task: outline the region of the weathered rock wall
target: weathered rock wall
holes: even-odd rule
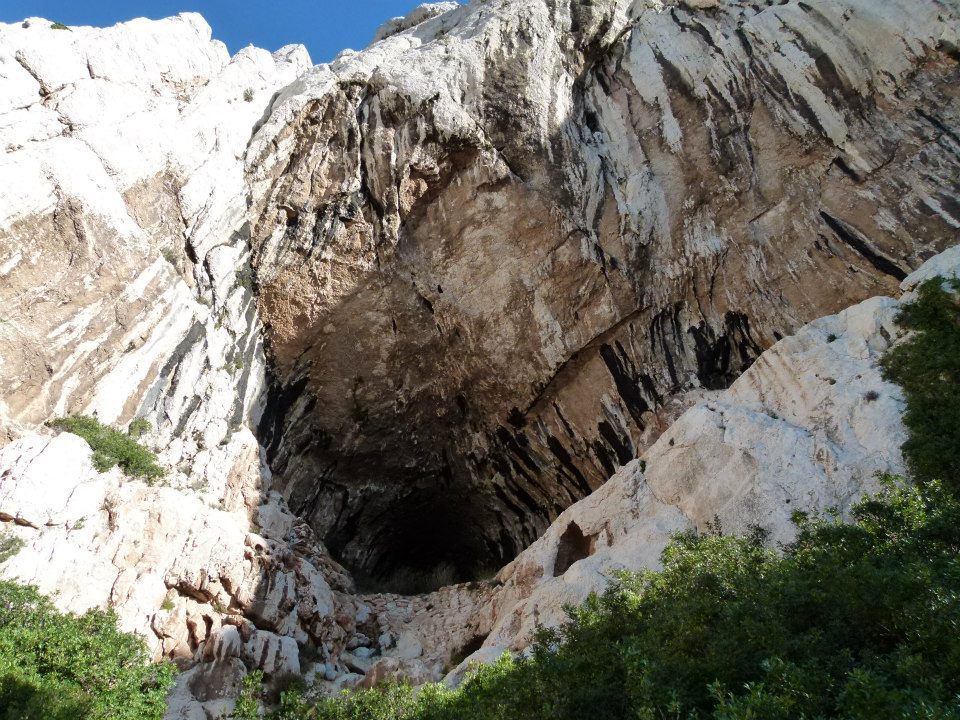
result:
[[[934,252],[960,239],[956,3],[852,0],[771,3],[494,0],[457,7],[445,2],[386,25],[371,48],[311,69],[302,47],[271,54],[248,47],[231,59],[198,16],[57,31],[44,19],[0,28],[0,443],[0,529],[26,543],[0,574],[37,584],[66,609],[114,606],[124,628],[143,633],[154,652],[192,666],[180,676],[170,717],[228,712],[244,672],[301,672],[327,691],[401,675],[417,682],[438,678],[468,652],[481,659],[526,645],[534,622],[559,622],[562,605],[603,586],[612,569],[652,567],[670,533],[719,517],[728,531],[759,523],[783,537],[789,507],[847,506],[872,483],[873,470],[900,469],[900,398],[877,374],[874,360],[896,337],[894,299],[873,299],[791,333],[808,321],[873,296],[897,294],[899,281]],[[139,416],[154,424],[143,442],[158,452],[167,475],[158,487],[93,468],[87,444],[41,426],[49,418],[81,411],[121,428]],[[429,595],[360,594],[322,541],[352,567],[380,581],[451,567],[460,577],[505,566],[492,581],[452,585]],[[919,274],[957,270],[956,250],[936,256]]]
[[[231,58],[200,15],[187,14],[161,21],[137,20],[110,28],[55,29],[41,17],[0,27],[0,360],[0,534],[17,536],[25,546],[1,567],[3,576],[35,584],[66,610],[80,612],[95,606],[115,608],[122,628],[142,635],[156,658],[170,657],[185,665],[219,655],[227,663],[210,677],[204,667],[185,676],[184,708],[228,699],[248,666],[276,673],[299,671],[299,643],[334,661],[353,633],[352,581],[272,489],[254,432],[262,409],[265,365],[249,260],[244,151],[272,96],[311,65],[304,47],[295,45],[273,53],[248,47]],[[153,426],[141,441],[158,452],[166,476],[153,488],[119,472],[98,473],[86,442],[66,433],[55,436],[41,424],[52,417],[78,413],[95,414],[102,422],[122,428],[135,418],[147,418]]]
[[[461,598],[463,606],[443,634],[454,642],[480,635],[483,644],[446,677],[449,683],[458,683],[472,663],[492,661],[504,652],[526,649],[538,625],[554,626],[566,620],[565,606],[583,603],[591,592],[601,592],[619,570],[640,571],[660,567],[660,554],[674,533],[688,531],[711,532],[718,523],[723,532],[743,535],[761,527],[773,546],[794,539],[793,511],[824,512],[833,507],[845,516],[864,493],[879,491],[878,473],[904,473],[900,447],[907,437],[901,418],[905,408],[900,387],[882,380],[878,359],[907,333],[895,323],[901,305],[915,299],[914,290],[923,281],[936,276],[960,278],[960,246],[932,258],[903,282],[901,298],[875,297],[832,316],[821,317],[768,349],[732,386],[687,410],[640,459],[621,468],[603,487],[561,514],[544,535],[495,576],[487,595]],[[410,636],[431,636],[437,619],[419,616],[400,626]]]
[[[137,20],[110,28],[51,29],[51,22],[36,17],[17,25],[0,25],[0,175],[0,305],[0,436],[12,438],[54,416],[83,412],[97,415],[104,423],[124,425],[135,417],[147,417],[155,426],[150,438],[181,484],[217,483],[230,470],[233,433],[253,425],[262,407],[264,364],[248,263],[245,181],[242,158],[254,126],[272,95],[310,66],[302,45],[272,54],[250,47],[231,58],[200,15],[186,14],[160,21]]]
[[[273,383],[261,436],[283,492],[350,566],[373,574],[452,561],[463,576],[502,563],[539,536],[564,507],[590,493],[655,439],[666,424],[671,396],[726,387],[766,348],[804,323],[870,296],[892,292],[907,273],[958,236],[958,188],[957,5],[933,0],[858,0],[564,3],[544,0],[493,0],[450,9],[327,66],[318,66],[282,92],[250,147],[248,163],[253,191],[253,258]]]

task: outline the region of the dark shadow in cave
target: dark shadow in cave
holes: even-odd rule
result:
[[[559,539],[557,554],[554,563],[553,576],[557,577],[564,574],[573,564],[590,556],[594,552],[595,536],[585,536],[576,522],[571,522]]]
[[[378,518],[365,542],[368,552],[354,572],[359,592],[387,591],[402,594],[421,594],[451,584],[476,580],[491,567],[500,567],[516,553],[516,546],[509,542],[504,548],[484,536],[482,521],[478,520],[481,508],[471,507],[466,498],[448,497],[457,494],[451,489],[429,488],[415,491],[393,503],[386,517]],[[330,539],[330,547],[342,546],[352,538],[333,535]]]

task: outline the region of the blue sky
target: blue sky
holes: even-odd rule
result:
[[[314,63],[329,61],[343,48],[361,49],[369,44],[377,27],[388,18],[405,14],[425,0],[123,0],[0,0],[0,22],[12,22],[31,16],[44,17],[67,24],[105,26],[136,17],[160,18],[186,11],[201,12],[213,28],[214,37],[225,42],[232,53],[251,43],[272,51],[284,45],[297,42],[307,45]]]

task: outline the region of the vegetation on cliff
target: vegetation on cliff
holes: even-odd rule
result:
[[[894,347],[883,359],[882,366],[887,379],[902,386],[907,402],[904,422],[909,431],[909,438],[902,449],[913,474],[919,480],[940,479],[955,491],[960,490],[960,279],[932,279],[918,287],[918,300],[905,306],[897,320],[900,324],[914,333],[909,340]]]
[[[158,465],[156,455],[142,445],[135,439],[149,429],[149,423],[136,419],[131,425],[130,434],[125,434],[101,423],[93,417],[78,415],[53,420],[50,425],[82,437],[90,446],[93,451],[92,460],[96,469],[102,473],[118,465],[127,475],[153,481],[162,476],[165,471]]]
[[[163,717],[167,692],[173,681],[173,668],[167,664],[151,665],[143,642],[138,637],[117,631],[115,614],[93,609],[80,616],[60,613],[49,600],[32,588],[0,580],[0,720],[159,720]]]

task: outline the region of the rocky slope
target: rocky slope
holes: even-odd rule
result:
[[[956,2],[859,0],[786,2],[491,0],[426,6],[381,28],[372,47],[314,68],[299,45],[272,54],[249,47],[231,58],[199,15],[59,31],[40,18],[0,27],[0,299],[0,533],[18,535],[26,547],[0,567],[0,575],[33,582],[71,611],[107,604],[161,656],[183,666],[170,717],[212,718],[228,709],[246,671],[301,672],[326,691],[400,675],[418,682],[441,678],[465,656],[481,659],[525,647],[535,622],[559,622],[563,606],[602,586],[613,569],[652,567],[670,533],[719,520],[728,532],[760,524],[782,540],[790,510],[849,504],[872,485],[875,470],[900,470],[900,393],[880,379],[873,363],[897,336],[894,298],[922,276],[960,268],[956,250],[922,263],[960,238]],[[167,475],[156,486],[95,470],[85,441],[44,428],[45,420],[79,412],[120,428],[142,417]],[[363,592],[420,573],[466,579],[502,568],[495,578],[412,597]]]

